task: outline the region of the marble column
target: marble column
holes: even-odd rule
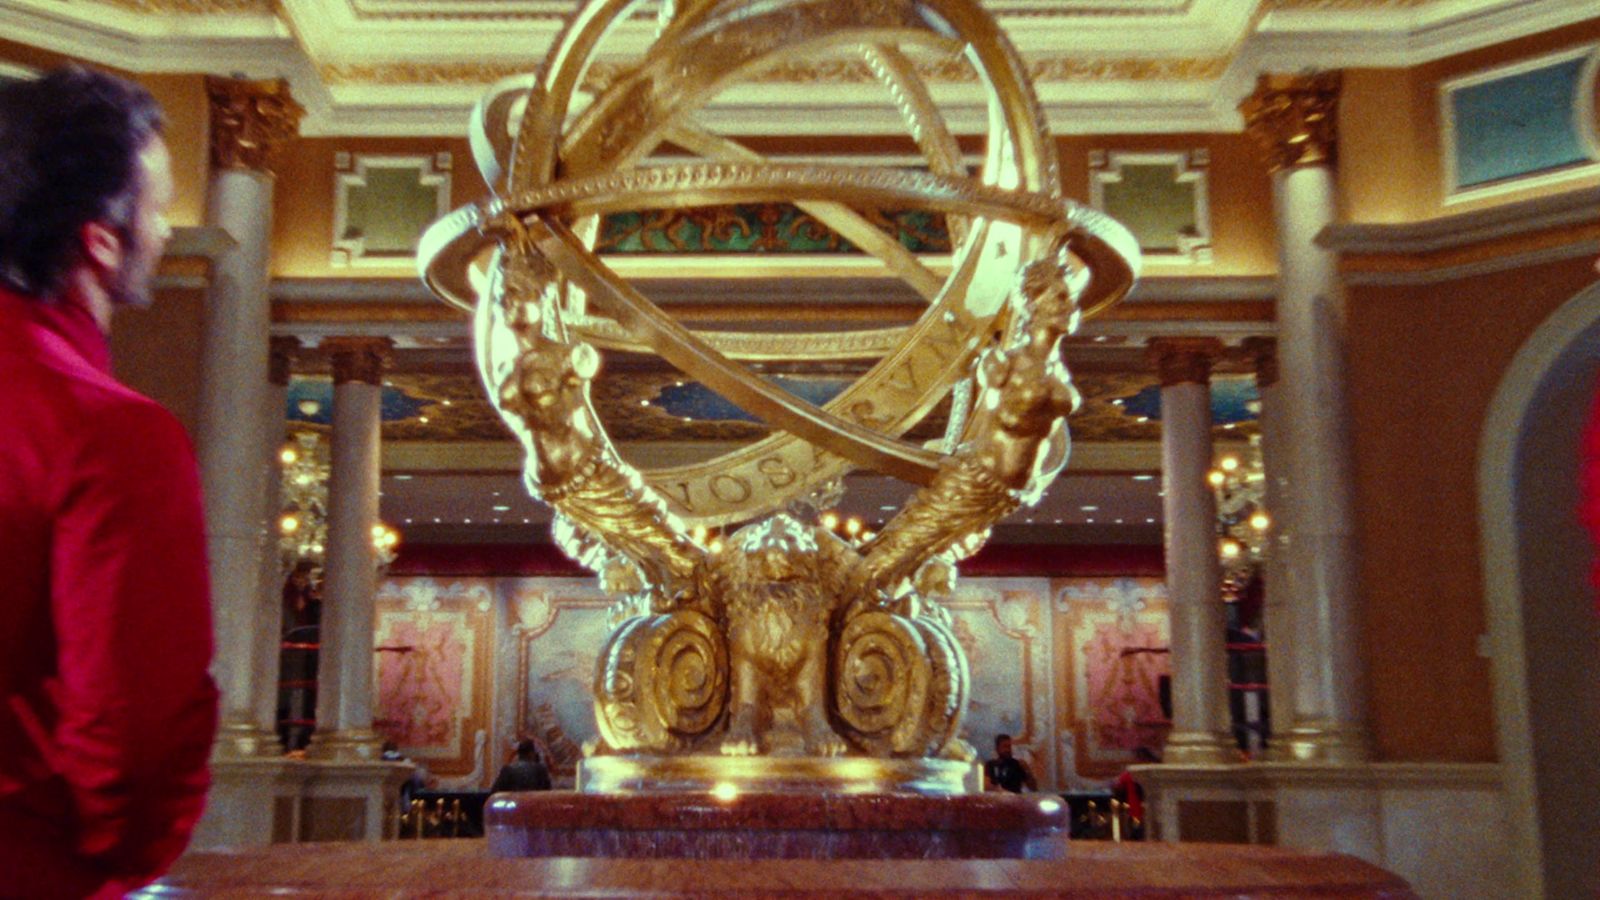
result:
[[[267,454],[265,491],[268,514],[268,543],[263,554],[253,642],[255,681],[254,719],[259,729],[276,736],[278,710],[283,608],[283,565],[277,544],[278,532],[276,521],[282,509],[282,466],[280,455],[285,443],[288,384],[292,374],[293,357],[301,342],[289,335],[270,338],[269,390],[262,414],[262,428],[266,437],[262,449]],[[275,740],[267,750],[274,753],[282,749]]]
[[[1290,548],[1281,524],[1290,519],[1289,505],[1292,500],[1284,473],[1286,448],[1283,439],[1283,413],[1279,396],[1276,339],[1258,337],[1245,339],[1243,348],[1253,364],[1259,403],[1260,448],[1265,479],[1263,502],[1270,521],[1263,543],[1264,624],[1267,646],[1266,662],[1273,736],[1268,751],[1268,759],[1288,759],[1287,741],[1278,739],[1293,727],[1294,661],[1296,649],[1289,601],[1292,591],[1287,580],[1292,569],[1288,562]]]
[[[1215,496],[1206,477],[1212,466],[1212,423],[1209,382],[1212,363],[1223,347],[1215,339],[1177,338],[1152,340],[1150,350],[1160,377],[1167,588],[1170,608],[1173,726],[1166,743],[1164,762],[1172,764],[1207,764],[1235,762],[1239,755],[1230,733],[1226,660],[1226,612],[1222,596]]]
[[[381,384],[384,361],[393,344],[386,338],[329,338],[320,345],[331,357],[334,378],[328,521],[318,675],[317,728],[310,748],[315,757],[337,759],[377,759],[383,738],[372,729],[374,685],[374,612],[378,573],[371,528],[379,521]]]
[[[1290,639],[1294,643],[1293,726],[1277,736],[1291,759],[1350,764],[1369,759],[1357,604],[1350,440],[1344,369],[1345,312],[1335,253],[1316,245],[1317,234],[1337,220],[1334,167],[1340,74],[1335,71],[1292,76],[1262,75],[1255,92],[1240,105],[1249,131],[1265,147],[1271,168],[1280,266],[1277,317],[1285,485],[1291,496],[1286,517],[1280,519],[1288,553]]]
[[[207,294],[197,449],[205,499],[217,647],[213,673],[221,692],[221,720],[215,753],[220,757],[248,757],[273,750],[275,735],[260,728],[255,711],[257,670],[252,666],[264,553],[272,533],[265,483],[273,464],[262,451],[269,439],[260,412],[268,402],[269,256],[273,203],[272,156],[295,134],[302,110],[289,96],[286,82],[207,78],[212,138],[206,224],[223,228],[237,244],[215,261]]]

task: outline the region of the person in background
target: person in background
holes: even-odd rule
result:
[[[550,790],[552,785],[548,769],[541,760],[535,742],[524,738],[516,746],[513,759],[501,768],[489,792]]]
[[[1129,836],[1131,840],[1143,840],[1145,831],[1144,789],[1130,769],[1125,769],[1113,780],[1111,789],[1113,798],[1127,805],[1131,828]],[[1159,759],[1153,750],[1147,747],[1141,746],[1134,750],[1134,765],[1159,763]]]
[[[183,850],[203,810],[218,696],[207,670],[213,653],[209,586],[199,481],[189,437],[171,413],[116,381],[111,372],[108,336],[114,310],[150,304],[152,278],[171,232],[164,214],[174,190],[160,109],[143,87],[77,66],[0,86],[0,386],[0,568],[7,582],[0,594],[0,895],[26,897],[120,896],[160,876]]]
[[[996,757],[984,763],[985,790],[1003,790],[1014,793],[1021,793],[1025,787],[1028,791],[1037,791],[1037,785],[1033,775],[1025,764],[1013,756],[1012,739],[1009,734],[998,734],[995,739]]]

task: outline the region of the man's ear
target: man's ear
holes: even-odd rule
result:
[[[80,239],[85,259],[91,266],[108,271],[115,271],[121,264],[123,253],[122,240],[117,231],[105,223],[98,221],[84,223],[80,230]]]

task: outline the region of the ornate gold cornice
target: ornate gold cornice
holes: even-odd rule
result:
[[[1213,363],[1223,350],[1223,344],[1215,338],[1182,337],[1156,339],[1149,342],[1148,348],[1149,354],[1156,367],[1161,385],[1165,387],[1186,383],[1209,384]]]
[[[1093,58],[1071,57],[1037,59],[1026,65],[1031,79],[1038,83],[1113,80],[1136,81],[1205,81],[1220,78],[1231,60],[1227,56],[1163,59]],[[368,64],[325,64],[319,70],[326,84],[350,84],[487,85],[528,70],[527,62],[403,62]],[[793,84],[869,84],[879,79],[866,62],[846,59],[782,63],[750,77],[751,82]],[[977,75],[962,58],[917,61],[917,71],[925,80],[936,83],[976,83]],[[592,65],[585,75],[584,86],[586,90],[601,90],[629,69],[623,65],[601,61]]]
[[[378,337],[334,337],[324,339],[320,346],[330,356],[334,384],[357,382],[373,385],[381,385],[384,366],[394,345],[390,339]]]
[[[1279,370],[1276,338],[1258,337],[1245,338],[1240,345],[1253,364],[1257,388],[1265,388],[1276,384],[1279,378]]]
[[[271,336],[269,340],[269,383],[280,386],[287,385],[292,374],[293,361],[297,351],[301,345],[299,339],[292,336]]]
[[[1405,9],[1421,7],[1437,2],[1437,0],[1270,0],[1266,5],[1272,10],[1296,10],[1335,11],[1373,9]]]
[[[272,0],[101,0],[111,5],[143,13],[186,15],[229,14],[270,14],[273,10]]]
[[[1337,135],[1337,107],[1342,78],[1340,71],[1332,70],[1299,75],[1261,75],[1254,93],[1239,105],[1247,130],[1265,149],[1271,171],[1298,166],[1332,165],[1335,159]]]
[[[214,169],[245,169],[270,173],[276,155],[286,142],[297,135],[299,122],[306,110],[290,96],[288,82],[282,79],[255,81],[208,76],[206,82],[211,114],[211,164]]]

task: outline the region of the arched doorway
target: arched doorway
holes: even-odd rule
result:
[[[1595,736],[1600,733],[1600,623],[1588,578],[1591,550],[1577,516],[1580,438],[1600,372],[1600,288],[1598,284],[1576,295],[1541,325],[1517,354],[1490,403],[1480,444],[1478,487],[1485,590],[1499,745],[1508,822],[1521,872],[1518,896],[1559,898],[1596,896],[1600,888],[1595,860],[1600,858],[1600,773]]]

